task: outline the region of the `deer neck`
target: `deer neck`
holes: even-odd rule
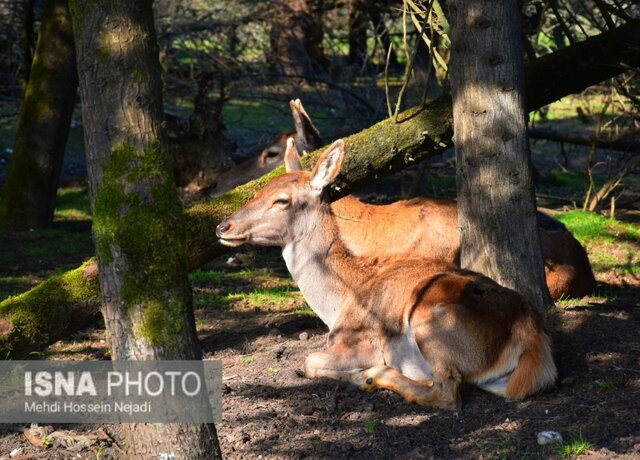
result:
[[[362,276],[357,271],[348,269],[353,266],[352,260],[354,257],[347,249],[340,238],[335,218],[328,205],[320,211],[314,227],[306,234],[284,246],[283,251],[283,257],[290,272],[309,305],[320,318],[331,330],[340,312],[341,303],[349,291],[348,287],[359,281],[352,278]]]

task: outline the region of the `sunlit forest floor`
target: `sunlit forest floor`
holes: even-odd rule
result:
[[[328,380],[305,380],[301,370],[306,355],[325,346],[326,329],[305,303],[288,273],[277,249],[242,249],[229,260],[217,260],[191,274],[197,325],[206,359],[222,359],[224,371],[223,421],[216,426],[225,458],[481,458],[640,458],[640,226],[638,220],[640,182],[636,174],[624,179],[613,217],[580,211],[586,183],[585,163],[589,152],[587,147],[569,147],[546,141],[532,141],[533,159],[542,179],[537,188],[539,204],[564,223],[587,249],[598,281],[598,291],[589,298],[560,300],[548,315],[548,324],[555,341],[555,355],[560,373],[559,384],[552,390],[521,402],[506,401],[471,387],[463,389],[463,410],[457,413],[412,406],[390,392],[363,393]],[[3,234],[0,249],[0,300],[31,288],[52,274],[72,268],[92,254],[91,221],[81,153],[81,137],[76,137],[74,155],[67,161],[65,186],[60,190],[55,224],[51,230]],[[22,458],[115,458],[121,455],[114,443],[73,452],[57,443],[47,449],[30,446],[16,425],[0,428],[0,458],[19,448]],[[109,359],[109,349],[101,325],[32,353],[33,359]],[[441,196],[455,195],[455,173],[450,154],[431,161],[438,165],[426,170],[418,193]],[[360,193],[364,199],[380,202],[395,199],[413,184],[420,167],[393,177]],[[560,130],[590,129],[581,125],[567,100],[553,105],[546,122]],[[564,439],[561,444],[538,446],[535,435],[542,430],[560,431]],[[339,131],[328,124],[320,127],[326,141]],[[63,426],[83,433],[96,431],[96,426]],[[118,441],[118,426],[103,426],[104,430]],[[596,176],[596,184],[605,181],[606,165]],[[608,153],[598,150],[596,157],[603,162]]]

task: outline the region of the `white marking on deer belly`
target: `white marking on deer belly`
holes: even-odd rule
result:
[[[387,364],[401,372],[405,376],[414,380],[427,380],[432,379],[431,367],[422,354],[418,346],[414,333],[410,327],[406,327],[403,335],[392,341],[388,345],[388,349],[386,354]]]
[[[509,379],[513,372],[493,380],[487,381],[481,383],[477,383],[477,385],[484,390],[500,396],[505,397],[506,395],[506,390]]]
[[[506,387],[509,379],[518,365],[521,353],[522,353],[521,347],[508,347],[503,353],[499,360],[503,365],[495,367],[487,372],[475,379],[473,383],[484,390],[501,396],[505,396]]]

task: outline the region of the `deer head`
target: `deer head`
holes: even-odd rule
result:
[[[248,243],[265,246],[284,246],[293,241],[301,239],[313,232],[318,223],[317,214],[328,212],[328,204],[323,197],[323,192],[335,179],[339,173],[344,159],[344,142],[338,139],[321,156],[311,172],[296,170],[277,177],[270,182],[250,201],[241,209],[218,225],[216,233],[222,244],[233,247]],[[298,157],[294,141],[291,137],[287,142],[286,157]]]

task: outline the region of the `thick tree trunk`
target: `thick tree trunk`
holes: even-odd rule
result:
[[[344,168],[341,194],[346,194],[385,175],[433,155],[451,146],[451,102],[448,97],[442,97],[426,106],[417,116],[410,116],[416,109],[400,114],[399,119],[405,121],[398,126],[388,119],[347,139],[348,145],[357,148],[349,153],[349,168]],[[68,293],[81,292],[86,283],[81,270],[76,269],[49,279],[36,288],[0,302],[0,358],[9,353],[16,359],[37,348],[63,338],[74,331],[66,327],[67,317],[41,315],[37,313],[52,308],[52,303],[64,309],[72,309],[74,315],[85,315],[84,324],[89,324],[97,318],[99,293],[97,284],[83,294],[86,308],[77,304],[72,295],[59,300],[53,295],[61,284]],[[222,219],[239,208],[275,174],[281,173],[281,169],[277,169],[264,178],[258,179],[216,199],[198,204],[186,211],[187,267],[193,270],[219,256],[226,254],[230,249],[218,244],[214,229]],[[615,30],[573,46],[581,48],[582,53],[572,53],[568,61],[564,50],[545,56],[535,64],[541,75],[549,75],[551,69],[559,69],[555,77],[563,80],[564,94],[555,94],[559,97],[581,91],[601,80],[585,81],[581,75],[574,87],[569,84],[574,75],[573,70],[586,55],[601,47],[599,39],[609,42],[612,34],[634,39],[615,43],[605,60],[596,66],[608,70],[605,78],[616,76],[625,70],[619,66],[640,59],[640,21],[634,21]],[[540,97],[528,90],[529,110],[535,110],[552,101],[548,93]],[[529,88],[543,87],[535,75],[529,72]],[[407,124],[407,120],[413,120],[406,131],[397,129]],[[312,152],[305,161],[314,162],[316,157]],[[629,54],[627,46],[636,52]],[[34,344],[30,349],[24,344]],[[582,72],[589,73],[586,67]]]
[[[67,0],[47,0],[35,55],[19,117],[16,138],[0,206],[0,220],[19,228],[44,228],[52,223],[56,196],[68,133],[75,102],[78,83],[76,69],[74,42]]]
[[[496,2],[457,0],[450,2],[452,33],[452,56],[450,65],[453,105],[457,175],[458,220],[461,232],[461,267],[482,273],[503,285],[519,292],[538,308],[548,308],[552,303],[546,284],[538,224],[527,131],[523,54],[520,38],[519,3],[515,0]]]
[[[200,360],[201,356],[193,318],[191,293],[185,263],[184,219],[173,178],[171,163],[162,131],[163,116],[160,71],[151,0],[132,2],[125,0],[72,2],[74,26],[76,34],[90,192],[93,212],[93,229],[98,258],[102,311],[110,340],[113,360]],[[125,424],[124,429],[127,452],[133,458],[157,458],[168,451],[180,458],[199,459],[221,457],[215,427],[211,424]]]
[[[271,53],[269,57],[272,64],[286,75],[291,75],[303,77],[314,67],[323,67],[326,62],[321,46],[323,35],[323,28],[321,20],[322,6],[322,0],[275,0],[273,4],[270,35]],[[304,78],[300,78],[300,83],[305,83]]]

